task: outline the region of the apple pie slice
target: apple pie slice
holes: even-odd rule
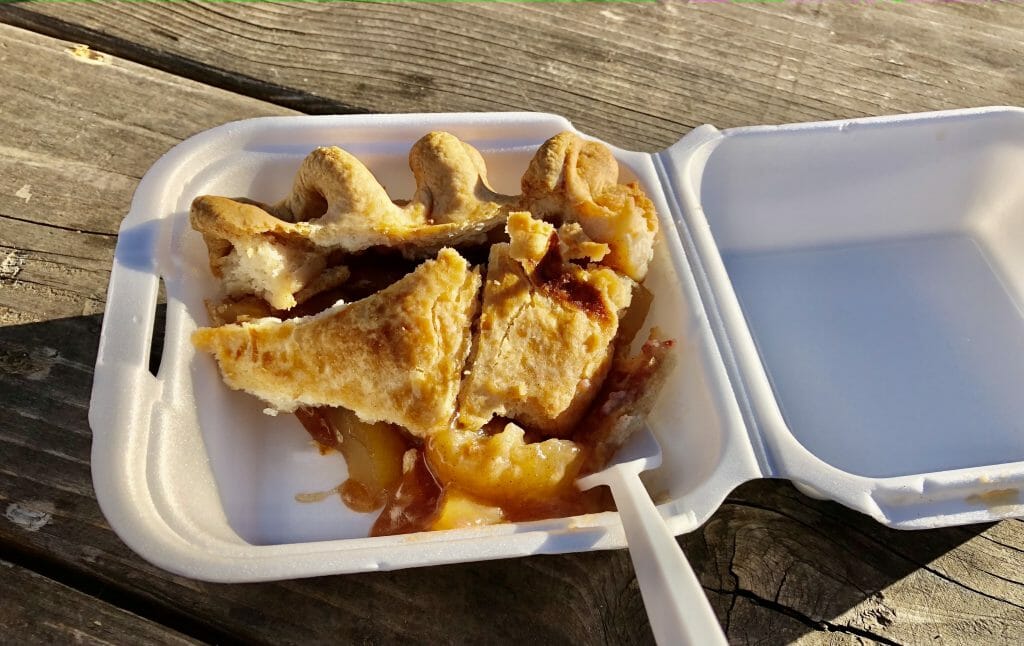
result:
[[[495,415],[511,418],[548,435],[559,436],[571,432],[600,387],[611,360],[620,312],[629,306],[634,282],[610,269],[591,263],[585,268],[567,259],[599,260],[607,251],[607,245],[590,242],[573,224],[557,232],[552,225],[532,218],[529,213],[512,213],[506,226],[512,242],[492,246],[490,256],[475,351],[460,395],[459,427],[478,430]]]
[[[421,437],[447,427],[453,417],[462,370],[470,348],[471,325],[478,306],[479,274],[454,250],[446,249],[402,279],[374,295],[350,304],[339,304],[314,316],[283,321],[273,318],[197,330],[192,341],[198,349],[215,355],[225,382],[233,389],[248,391],[279,411],[293,411],[300,406],[340,406],[355,412],[363,421],[394,423]]]
[[[634,358],[627,355],[633,338],[643,326],[651,295],[642,288],[658,227],[652,203],[635,184],[618,184],[619,165],[609,148],[566,131],[542,144],[521,181],[521,196],[504,196],[490,189],[481,153],[447,133],[432,132],[418,141],[408,156],[417,189],[409,202],[394,201],[361,162],[336,146],[315,149],[302,163],[289,196],[274,205],[207,196],[195,199],[191,214],[193,227],[204,235],[212,269],[228,299],[209,307],[212,322],[228,324],[196,331],[194,346],[215,356],[226,384],[264,399],[272,410],[295,411],[320,447],[340,449],[349,465],[349,478],[337,490],[351,508],[366,512],[384,506],[371,534],[378,535],[546,518],[605,509],[607,502],[594,491],[582,496],[573,485],[578,475],[599,468],[642,423],[671,367],[673,342],[653,335]],[[473,269],[454,244],[483,267]]]

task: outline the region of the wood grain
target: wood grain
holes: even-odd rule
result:
[[[685,3],[670,0],[654,3],[471,3],[257,3],[157,3],[21,4],[0,6],[0,19],[47,33],[74,38],[130,59],[308,112],[391,112],[520,110],[550,111],[568,116],[581,129],[624,147],[651,151],[666,146],[697,124],[710,123],[725,127],[1024,102],[1024,68],[1017,63],[1024,52],[1024,6],[1019,3],[924,4],[807,2],[794,5]]]
[[[39,644],[119,644],[130,638],[138,643],[183,646],[197,642],[157,623],[143,619],[109,604],[98,602],[95,598],[6,561],[0,560],[0,596],[4,601],[0,606],[0,638],[5,642],[28,646]]]
[[[145,170],[172,146],[191,134],[227,121],[259,115],[292,113],[287,109],[240,97],[108,56],[98,62],[71,55],[73,45],[7,28],[0,39],[0,73],[5,89],[0,95],[0,230],[0,325],[101,313],[118,227],[127,210],[136,184]]]
[[[113,57],[92,65],[69,55],[70,43],[0,25],[0,175],[0,482],[0,552],[4,559],[146,620],[173,626],[185,636],[218,643],[507,643],[640,644],[652,640],[626,552],[539,557],[396,572],[247,585],[209,585],[166,574],[133,555],[108,528],[94,499],[89,468],[90,436],[86,417],[102,307],[115,236],[138,177],[170,146],[193,133],[226,120],[290,111]],[[1022,76],[1011,55],[1020,54],[1020,10],[1008,5],[941,8],[805,6],[786,12],[769,7],[707,9],[670,3],[653,6],[253,5],[76,5],[46,5],[0,5],[0,18],[112,48],[141,61],[303,109],[366,110],[550,109],[574,118],[581,127],[628,147],[653,150],[700,122],[728,125],[995,103],[1024,103]],[[758,482],[739,488],[703,528],[680,539],[734,644],[943,643],[1012,643],[1024,641],[1024,543],[1021,522],[923,532],[894,532],[838,505],[808,500],[783,482]]]

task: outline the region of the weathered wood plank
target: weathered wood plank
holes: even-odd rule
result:
[[[0,26],[0,83],[11,89],[1,96],[0,173],[0,262],[16,251],[0,287],[0,408],[0,507],[12,512],[0,521],[0,544],[16,562],[45,563],[49,574],[72,585],[86,579],[114,593],[119,603],[141,616],[182,623],[206,639],[260,643],[417,642],[458,643],[650,643],[651,637],[625,552],[563,556],[254,585],[210,585],[171,576],[139,560],[111,533],[98,509],[91,488],[86,411],[112,239],[138,176],[176,140],[225,120],[287,111],[114,59],[98,66],[66,59],[68,44]],[[767,80],[754,51],[790,51],[794,39],[815,52],[824,26],[863,19],[826,5],[789,14],[757,7],[748,13],[693,13],[691,8],[665,4],[619,22],[602,14],[639,11],[626,6],[522,8],[523,34],[554,49],[549,64],[570,69],[601,56],[599,41],[629,29],[646,30],[641,43],[668,29],[665,48],[686,51],[702,37],[717,48],[718,70],[747,65],[746,80],[726,95],[686,94],[670,82],[663,97],[652,80],[641,103],[620,88],[617,103],[603,102],[588,114],[585,95],[628,84],[646,63],[613,54],[590,78],[575,77],[568,93],[552,80],[544,90],[529,88],[524,104],[503,102],[478,53],[464,53],[466,38],[493,39],[491,54],[505,75],[539,74],[528,60],[520,70],[502,59],[516,25],[508,9],[424,6],[399,21],[389,5],[331,6],[253,6],[253,27],[229,5],[174,5],[158,11],[138,4],[140,18],[122,8],[64,5],[73,18],[108,21],[107,31],[138,29],[139,19],[186,42],[212,76],[217,55],[227,61],[238,43],[198,36],[193,26],[211,21],[256,43],[252,59],[272,32],[294,16],[306,15],[299,28],[344,52],[356,36],[380,38],[378,79],[359,88],[356,73],[327,71],[322,86],[366,109],[462,109],[476,101],[490,109],[550,101],[591,131],[633,148],[661,146],[696,122],[710,120],[722,125],[763,121],[762,114],[786,115],[780,121],[826,116],[827,110],[901,111],[932,101],[957,103],[1019,81],[1019,70],[998,71],[1001,50],[987,39],[1016,34],[1007,6],[912,15],[897,7],[891,17],[915,35],[937,34],[956,15],[968,26],[956,32],[984,51],[971,55],[954,44],[949,62],[919,61],[921,48],[908,49],[906,76],[892,82],[920,93],[871,94],[850,74],[791,91]],[[785,484],[765,482],[743,486],[702,530],[681,539],[734,643],[926,643],[1013,642],[1023,640],[1020,574],[1024,561],[1019,522],[929,532],[895,533],[837,505],[810,501]],[[422,98],[404,95],[387,82],[386,61],[438,77]],[[859,23],[840,31],[851,43],[831,43],[870,61],[869,51],[893,47]],[[426,59],[416,67],[403,48],[385,46],[415,23],[438,34],[435,44],[409,40]],[[935,80],[947,72],[976,67],[991,76],[991,84],[944,90]],[[454,73],[466,66],[477,66],[483,89],[467,97]],[[707,37],[688,26],[662,26],[673,10],[706,22]],[[575,33],[578,58],[562,55],[550,30]],[[723,34],[753,29],[761,40],[733,50]],[[677,106],[697,115],[720,110],[725,119],[672,120]],[[697,72],[717,66],[707,53],[692,77],[693,87],[710,88]],[[149,46],[164,61],[192,54]],[[325,105],[302,91],[295,105]],[[443,27],[454,17],[467,17],[469,28]],[[3,17],[40,16],[2,6]],[[569,17],[546,27],[556,9]],[[278,73],[290,84],[295,72],[283,66]],[[364,32],[340,24],[362,19]],[[818,59],[799,63],[817,70]]]
[[[0,94],[0,247],[0,323],[17,323],[101,312],[117,229],[129,206],[131,195],[142,173],[169,148],[187,136],[226,121],[258,115],[286,114],[290,111],[179,79],[112,57],[91,58],[73,55],[73,44],[29,36],[9,27],[0,41],[0,65],[5,91]]]
[[[123,644],[129,639],[136,643],[179,645],[199,643],[160,624],[146,620],[85,594],[6,561],[0,560],[0,624],[0,641],[28,646],[39,644]]]
[[[291,113],[286,109],[216,91],[200,84],[177,79],[113,57],[103,57],[98,60],[73,55],[72,43],[13,37],[15,30],[7,29],[0,47],[0,60],[5,90],[0,95],[0,228],[4,246],[10,236],[23,234],[11,231],[15,218],[26,224],[36,226],[37,237],[56,234],[37,225],[47,225],[101,235],[115,235],[141,174],[173,145],[192,134],[227,121],[259,115]],[[97,254],[82,253],[71,239],[62,253],[97,259]],[[112,242],[78,238],[87,246],[99,244],[106,250],[112,249]]]
[[[1024,38],[1024,6],[1018,3],[921,4],[808,2],[791,5],[681,3],[672,0],[649,4],[479,4],[305,3],[129,5],[114,2],[84,5],[17,4],[0,7],[0,20],[83,41],[132,59],[301,110],[319,112],[379,112],[533,110],[562,113],[586,131],[625,147],[652,150],[668,145],[695,125],[707,122],[724,127],[996,104],[1024,104],[1024,71],[1018,63]]]
[[[812,501],[789,487],[743,487],[729,497],[729,504],[704,527],[705,540],[730,547],[715,554],[718,580],[710,586],[740,591],[740,596],[771,607],[795,610],[806,624],[894,643],[931,643],[937,637],[948,643],[1014,643],[1024,639],[1024,607],[1020,596],[1023,591],[1015,566],[1005,567],[1023,556],[1023,551],[1002,539],[1019,531],[1012,522],[917,532],[891,530],[833,503]]]

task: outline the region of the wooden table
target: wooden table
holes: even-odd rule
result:
[[[998,104],[1024,105],[1024,4],[685,4],[671,1],[648,4],[441,4],[25,3],[0,5],[0,230],[0,561],[0,642],[83,642],[621,644],[653,642],[627,552],[589,553],[250,585],[210,585],[170,575],[140,560],[110,532],[91,487],[87,411],[96,349],[116,232],[141,174],[163,153],[185,137],[226,121],[261,115],[362,112],[536,110],[564,114],[583,130],[626,148],[654,152],[705,121],[724,127]],[[733,643],[1007,644],[1024,642],[1024,527],[1020,521],[919,532],[896,532],[835,504],[807,499],[785,482],[758,482],[739,487],[705,526],[681,539]]]

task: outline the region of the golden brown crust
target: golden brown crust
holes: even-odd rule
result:
[[[197,330],[192,341],[199,350],[215,354],[227,385],[256,395],[278,410],[291,411],[300,406],[343,406],[369,422],[384,421],[397,424],[422,437],[447,427],[453,415],[460,377],[469,348],[471,323],[476,311],[480,276],[453,250],[441,250],[436,260],[425,262],[412,273],[379,293],[348,305],[337,306],[313,317],[292,320],[262,319],[254,322]]]
[[[459,427],[478,430],[495,415],[510,417],[549,435],[564,435],[571,431],[598,390],[609,365],[620,312],[629,305],[633,282],[609,269],[593,265],[586,269],[562,260],[554,227],[522,213],[510,215],[508,226],[511,243],[492,246],[475,349],[460,395]]]
[[[399,207],[366,167],[348,152],[336,147],[317,148],[303,160],[289,195],[275,205],[204,195],[193,201],[190,217],[193,228],[202,233],[208,249],[211,271],[221,279],[226,297],[235,298],[248,294],[257,294],[278,310],[287,310],[320,291],[338,283],[338,272],[320,279],[336,252],[352,253],[379,246],[395,249],[412,258],[432,257],[442,247],[485,243],[491,230],[500,227],[516,197],[499,195],[489,187],[483,160],[478,150],[447,133],[429,132],[411,149],[409,161],[417,186],[413,200]]]
[[[234,238],[264,234],[275,234],[299,241],[302,236],[295,229],[292,223],[283,221],[268,212],[265,205],[245,200],[214,196],[199,196],[193,201],[190,211],[190,221],[193,228],[205,235],[210,235],[220,239],[230,240]]]
[[[317,148],[303,160],[289,195],[273,206],[205,195],[192,203],[191,222],[206,240],[212,272],[222,279],[228,297],[257,294],[277,309],[286,311],[300,302],[299,291],[310,297],[311,288],[337,252],[352,253],[380,246],[398,250],[409,258],[431,258],[441,247],[483,244],[491,240],[514,208],[529,210],[540,219],[577,224],[590,240],[609,247],[600,263],[641,281],[652,256],[657,223],[652,204],[635,184],[617,185],[618,165],[609,148],[565,131],[542,144],[522,179],[522,196],[499,195],[488,184],[484,162],[478,150],[447,133],[432,131],[415,143],[408,158],[417,186],[412,200],[399,206],[364,165],[348,152],[336,147]]]
[[[317,247],[295,230],[296,226],[270,215],[261,205],[215,196],[200,196],[193,201],[190,210],[190,220],[193,228],[202,234],[206,242],[212,274],[220,278],[225,298],[234,299],[254,293],[276,309],[287,310],[318,292],[343,282],[348,274],[341,266],[328,269],[328,250]]]
[[[591,239],[609,246],[610,252],[602,263],[638,281],[644,278],[653,253],[653,242],[658,230],[658,223],[653,204],[636,184],[621,185],[617,183],[618,165],[611,151],[602,144],[585,140],[571,132],[563,132],[544,143],[535,155],[522,179],[521,207],[539,218],[561,222],[577,222]]]
[[[448,133],[432,131],[416,142],[410,151],[409,164],[417,184],[417,189],[412,202],[425,205],[426,219],[433,224],[458,224],[489,221],[497,213],[507,214],[507,207],[515,202],[515,197],[502,195],[493,191],[488,182],[485,162],[478,150]]]
[[[415,143],[410,152],[409,162],[417,187],[413,199],[401,206],[395,203],[366,167],[352,155],[337,147],[317,148],[302,163],[290,195],[270,209],[282,219],[295,220],[297,229],[319,246],[353,252],[376,246],[396,248],[413,257],[428,257],[444,246],[483,242],[487,231],[501,224],[515,198],[495,193],[488,184],[483,160],[477,150],[448,133],[430,132]]]
[[[585,140],[570,132],[562,132],[546,141],[537,151],[521,181],[523,205],[537,217],[545,219],[561,219],[579,203],[592,201],[593,197],[616,183],[619,171],[617,162],[609,149],[602,144]]]

